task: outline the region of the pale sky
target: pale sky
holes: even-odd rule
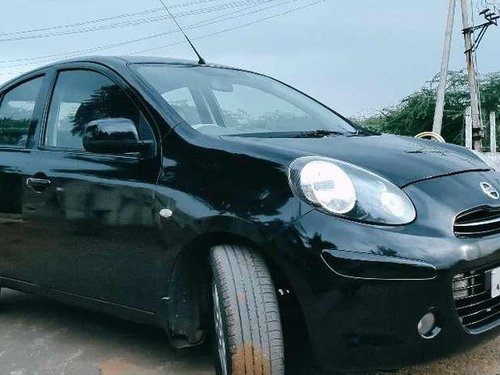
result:
[[[181,25],[188,26],[210,19],[213,24],[186,31],[193,39],[311,4],[317,4],[245,27],[196,40],[195,44],[207,61],[244,68],[268,74],[295,86],[348,116],[370,113],[387,106],[395,105],[404,97],[423,86],[440,69],[448,0],[360,0],[356,1],[328,0],[321,1],[313,0],[166,0]],[[161,7],[159,0],[130,1],[126,0],[2,0],[0,31],[0,83],[13,77],[18,73],[40,66],[57,58],[38,59],[42,56],[68,53],[141,38],[175,29],[171,20],[153,21],[166,14],[157,11],[131,17],[123,17],[103,22],[94,22],[71,28],[59,28],[31,33],[4,35],[8,33],[71,24]],[[500,60],[498,49],[500,42],[500,28],[491,27],[478,52],[479,69],[481,73],[500,71]],[[179,34],[168,34],[163,36],[100,51],[91,54],[121,55],[174,43],[182,40]],[[461,14],[457,8],[452,57],[450,68],[456,70],[463,69],[465,64]],[[194,59],[192,52],[185,43],[147,52],[142,54]],[[86,28],[146,19],[150,22],[137,23],[133,26],[83,33]],[[38,34],[50,34],[68,30],[79,31],[73,34],[35,39],[4,40]],[[476,4],[487,0],[472,0],[476,22],[480,21]],[[245,16],[214,23],[228,13],[229,17],[249,13]],[[37,59],[11,62],[5,60]],[[192,5],[180,7],[175,5],[187,3]]]

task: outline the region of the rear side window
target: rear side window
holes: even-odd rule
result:
[[[35,107],[36,101],[38,97],[42,83],[44,77],[38,77],[19,85],[4,94],[0,104],[0,146],[14,146],[25,147]]]
[[[96,72],[84,70],[72,70],[59,73],[51,101],[45,137],[45,146],[62,148],[83,149],[82,138],[86,124],[95,120],[113,118],[126,118],[132,120],[141,134],[144,120],[139,110],[131,100],[123,89],[105,76]]]

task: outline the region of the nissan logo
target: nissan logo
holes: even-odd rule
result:
[[[484,193],[490,197],[490,198],[495,199],[495,200],[500,198],[500,194],[499,193],[492,185],[486,182],[481,182],[480,185]]]

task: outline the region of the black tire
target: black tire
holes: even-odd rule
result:
[[[214,315],[216,358],[217,373],[221,375],[284,375],[284,351],[282,329],[277,299],[270,272],[262,258],[245,247],[233,245],[216,246],[211,250],[210,259],[213,276],[212,291],[214,306]]]

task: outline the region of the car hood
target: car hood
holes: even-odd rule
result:
[[[471,152],[463,147],[407,137],[388,135],[374,135],[372,136],[330,136],[322,138],[255,138],[251,140],[257,142],[297,151],[302,154],[323,156],[347,162],[369,170],[387,179],[396,185],[401,187],[420,180],[446,175],[469,171],[486,170],[492,169]]]

